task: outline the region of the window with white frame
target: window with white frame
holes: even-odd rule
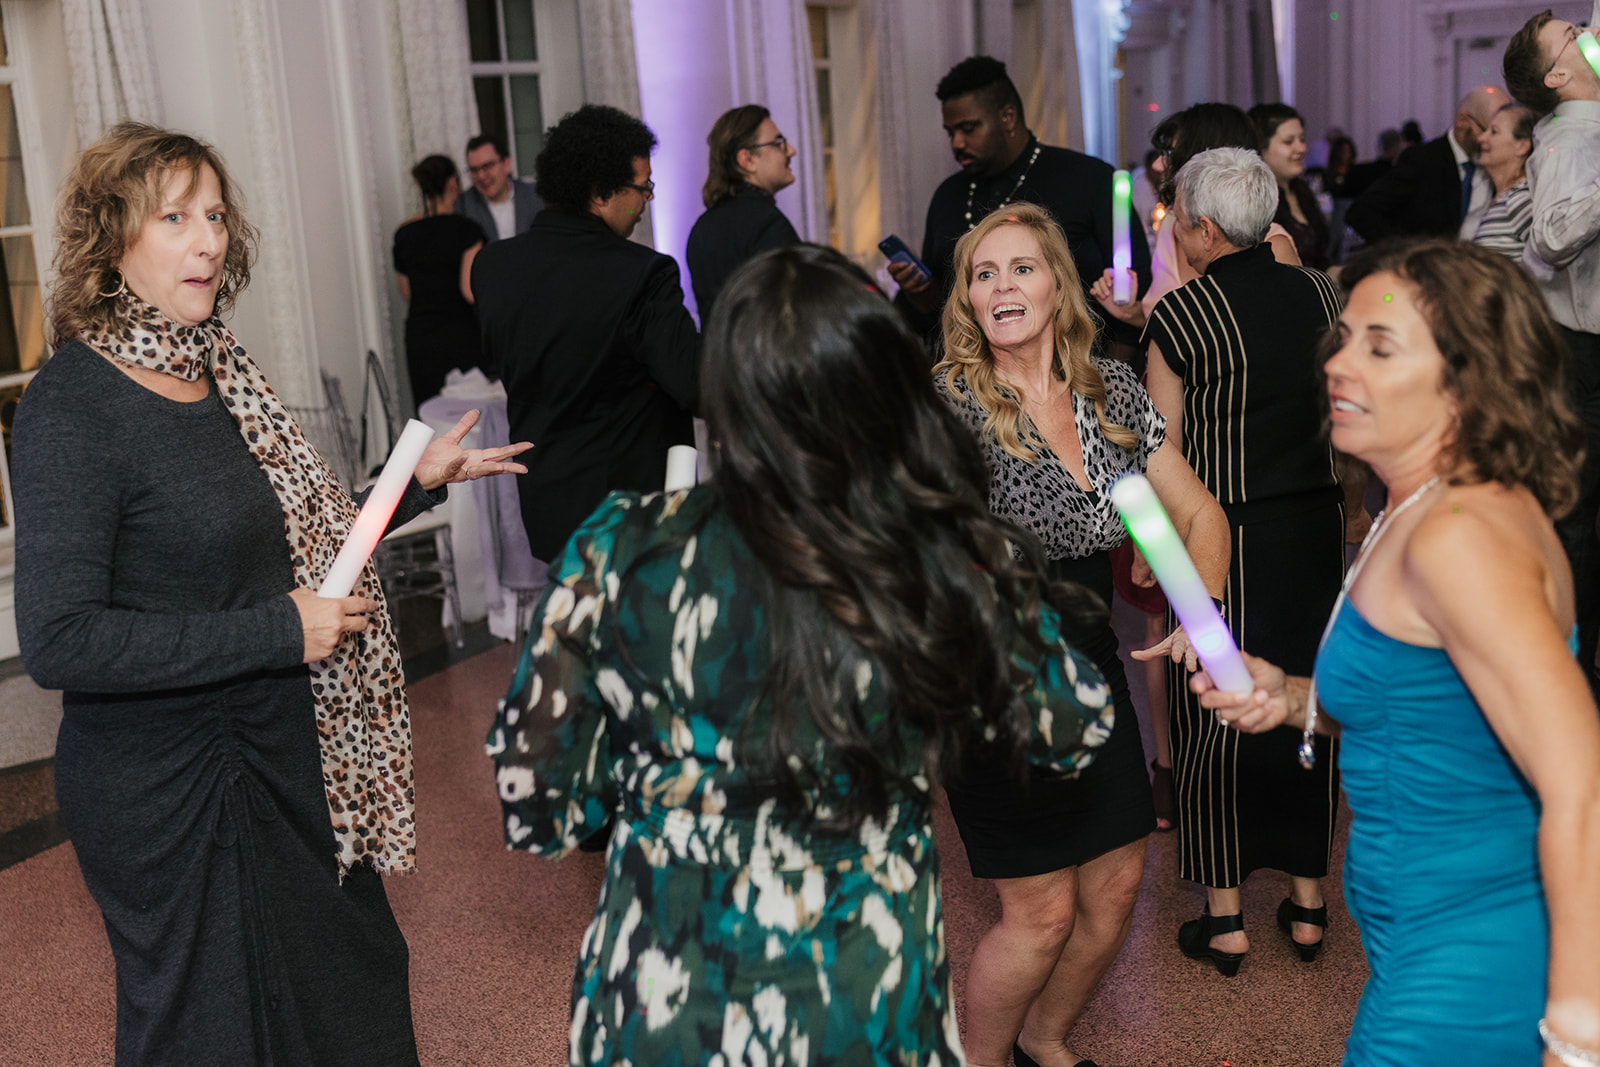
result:
[[[547,127],[583,103],[576,0],[467,0],[470,70],[482,133],[499,135],[506,145],[516,174],[530,176]]]
[[[837,207],[837,181],[832,94],[832,59],[829,29],[829,6],[807,5],[807,10],[817,97],[818,119],[823,152],[825,199],[829,233],[829,243],[836,248],[840,247],[840,230]]]

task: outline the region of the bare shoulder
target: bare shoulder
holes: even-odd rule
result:
[[[1565,615],[1571,596],[1571,582],[1564,555],[1551,523],[1530,491],[1519,486],[1482,483],[1474,485],[1447,487],[1413,528],[1405,544],[1403,565],[1408,581],[1419,584],[1428,599],[1444,602],[1510,592],[1519,587],[1530,592],[1535,587],[1554,614]]]

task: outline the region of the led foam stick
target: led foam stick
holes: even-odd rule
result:
[[[1113,177],[1113,300],[1119,304],[1128,304],[1132,298],[1131,274],[1132,263],[1130,224],[1131,210],[1131,174],[1125,170],[1115,170]]]
[[[673,445],[668,449],[664,490],[670,492],[690,488],[696,484],[698,453],[692,445]]]
[[[1179,537],[1145,476],[1130,473],[1114,483],[1109,494],[1127,529],[1148,562],[1185,631],[1187,637],[1217,688],[1230,692],[1251,692],[1255,686],[1227,627],[1213,603]]]
[[[410,419],[353,524],[350,534],[335,559],[318,591],[320,598],[342,598],[350,594],[363,569],[380,541],[425,449],[432,439],[434,433],[425,423]]]
[[[1582,54],[1598,77],[1600,77],[1600,43],[1597,43],[1594,33],[1588,29],[1576,36],[1576,42]]]

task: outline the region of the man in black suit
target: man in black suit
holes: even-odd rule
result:
[[[1493,194],[1493,182],[1477,165],[1478,139],[1500,107],[1510,101],[1505,90],[1492,86],[1479,86],[1460,100],[1452,129],[1440,137],[1406,150],[1392,169],[1376,180],[1350,207],[1345,222],[1371,245],[1388,237],[1406,235],[1464,236],[1469,240]],[[1470,192],[1464,204],[1463,190]]]
[[[549,133],[536,163],[537,189],[546,204],[527,233],[483,247],[470,274],[486,353],[502,370],[512,439],[535,442],[518,483],[522,514],[534,557],[555,560],[573,532],[612,489],[652,491],[662,489],[669,446],[694,443],[691,413],[698,405],[699,336],[685,307],[676,261],[628,239],[653,195],[649,153],[658,142],[644,122],[613,108],[589,104],[566,116]]]
[[[1026,125],[1022,101],[1002,62],[987,56],[974,56],[957,63],[939,82],[936,93],[953,155],[961,170],[941,183],[932,196],[925,225],[922,258],[935,277],[919,283],[910,265],[891,265],[890,270],[901,289],[896,302],[915,331],[930,335],[939,328],[939,316],[953,281],[953,251],[958,239],[997,207],[1023,200],[1047,208],[1063,229],[1085,292],[1112,263],[1112,166],[1071,149],[1042,145]],[[1136,296],[1148,288],[1151,274],[1150,252],[1141,226],[1131,227],[1132,266],[1139,278]],[[1104,325],[1110,340],[1128,345],[1126,355],[1136,359],[1139,330],[1114,320]]]
[[[526,231],[543,205],[532,183],[512,176],[512,163],[501,137],[491,134],[479,134],[467,142],[466,157],[471,184],[456,200],[455,213],[471,218],[484,230],[489,242],[510,237]]]

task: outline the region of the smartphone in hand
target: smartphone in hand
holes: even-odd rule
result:
[[[898,236],[891,234],[879,242],[878,247],[891,263],[902,263],[911,265],[918,271],[918,281],[932,281],[932,275],[929,269],[905,244]]]

